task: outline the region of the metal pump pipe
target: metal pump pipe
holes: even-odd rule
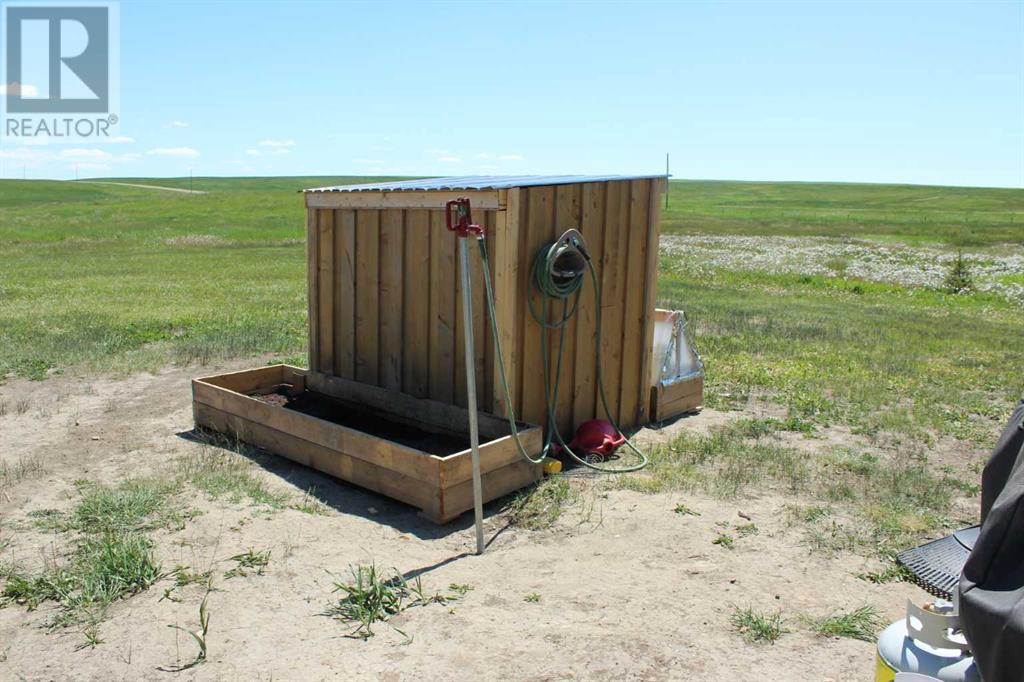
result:
[[[459,244],[465,339],[464,343],[471,454],[475,525],[477,554],[482,555],[485,550],[483,530],[482,487],[480,467],[479,438],[475,373],[472,300],[468,247],[468,238],[483,239],[483,232],[479,225],[472,224],[469,198],[460,198],[446,203],[446,223],[448,229],[457,233]]]
[[[472,299],[468,249],[468,237],[461,237],[459,241],[462,284],[465,342],[466,381],[471,445],[472,473],[477,554],[482,555],[485,549],[483,533],[482,488],[480,465],[478,420],[475,375]]]

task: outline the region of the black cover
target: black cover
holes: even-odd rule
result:
[[[982,481],[982,509],[980,534],[964,567],[959,586],[961,622],[984,682],[1024,682],[1024,399],[1015,410],[984,471]]]

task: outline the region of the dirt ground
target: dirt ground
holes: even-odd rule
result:
[[[782,510],[789,499],[769,492],[728,503],[695,494],[642,494],[618,490],[600,491],[548,530],[530,531],[508,527],[498,504],[487,507],[488,553],[474,557],[471,514],[443,528],[421,520],[413,509],[276,458],[267,458],[256,470],[273,489],[300,496],[312,486],[328,513],[314,516],[291,508],[267,514],[243,502],[210,501],[198,492],[188,504],[204,512],[178,530],[156,531],[157,551],[166,569],[179,564],[215,569],[215,590],[209,594],[209,661],[179,674],[158,670],[192,658],[196,645],[170,624],[196,627],[203,588],[184,587],[181,603],[160,598],[173,577],[113,606],[100,628],[103,644],[85,649],[80,627],[49,632],[42,626],[53,606],[0,608],[0,680],[201,679],[205,680],[434,679],[564,680],[872,680],[874,645],[856,640],[815,638],[798,619],[872,604],[890,620],[898,618],[907,597],[922,601],[927,595],[908,583],[870,584],[853,575],[880,565],[852,554],[834,558],[810,553]],[[251,361],[212,368],[181,368],[119,380],[56,377],[43,382],[9,382],[0,391],[10,409],[0,420],[0,454],[8,463],[38,458],[42,466],[0,492],[0,548],[0,560],[35,566],[66,551],[66,538],[36,530],[25,520],[32,510],[71,507],[78,479],[111,483],[167,468],[176,458],[205,447],[191,439],[190,377],[252,365]],[[348,565],[370,562],[421,578],[428,591],[446,592],[451,582],[473,586],[460,600],[409,609],[365,641],[344,637],[350,628],[324,614],[338,595],[332,591],[334,576],[345,578]],[[791,630],[772,645],[746,643],[729,625],[732,605],[783,610]],[[230,557],[251,548],[272,551],[265,574],[222,580]],[[756,523],[761,534],[738,540],[733,551],[712,544],[721,523],[746,523],[740,511]],[[680,429],[702,429],[741,414],[709,411],[648,436],[661,439]],[[700,517],[672,513],[676,503],[685,501]]]

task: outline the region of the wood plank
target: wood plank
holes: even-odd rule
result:
[[[657,291],[657,276],[658,264],[661,198],[666,188],[667,180],[659,179],[647,180],[648,192],[647,225],[645,240],[645,252],[646,260],[644,278],[641,318],[641,354],[639,413],[638,420],[640,424],[646,422],[649,416],[647,412],[647,397],[649,393],[653,347],[654,327]]]
[[[622,428],[628,428],[639,423],[642,395],[647,396],[648,377],[642,377],[643,356],[648,349],[643,349],[645,311],[644,306],[644,281],[646,276],[649,197],[650,193],[649,180],[635,180],[630,182],[628,258],[623,330],[624,334],[622,361],[621,412],[620,424]]]
[[[481,480],[483,501],[488,502],[503,496],[541,480],[542,476],[541,468],[524,461],[519,461],[482,475]],[[474,503],[473,498],[472,481],[467,481],[452,486],[444,490],[442,498],[441,522],[452,520],[466,511],[473,508]]]
[[[606,217],[600,275],[602,285],[602,332],[600,356],[605,392],[612,419],[618,420],[621,416],[620,395],[622,371],[623,316],[625,293],[625,256],[628,252],[629,183],[624,181],[606,183]],[[603,406],[599,398],[597,406],[597,413],[606,419]]]
[[[356,329],[355,306],[355,212],[351,210],[335,210],[334,215],[335,278],[334,349],[334,374],[348,378],[355,378],[355,343]]]
[[[447,201],[461,197],[469,197],[474,209],[487,210],[496,210],[504,207],[499,200],[499,192],[494,190],[478,191],[439,191],[381,192],[305,192],[305,200],[307,208],[354,209],[424,209],[443,210]]]
[[[573,421],[577,426],[583,422],[597,417],[597,365],[599,352],[596,336],[597,313],[595,295],[589,274],[584,284],[584,290],[577,315],[578,319],[575,350],[575,398],[573,406]],[[605,195],[606,185],[602,183],[585,183],[582,188],[580,228],[592,258],[596,259],[595,269],[600,268],[600,259],[603,252],[605,221]]]
[[[427,210],[407,210],[405,220],[403,294],[403,391],[416,397],[426,397],[429,393],[429,322],[431,282],[430,273],[430,217]]]
[[[379,211],[367,209],[358,211],[356,217],[356,332],[355,379],[365,383],[377,384],[378,379],[379,337]]]
[[[380,387],[347,380],[322,373],[310,373],[307,379],[308,389],[341,399],[360,403],[368,408],[391,413],[396,421],[404,421],[429,431],[440,431],[466,436],[468,432],[468,411],[464,408],[425,398],[417,398],[407,394],[393,392]],[[478,413],[478,422],[481,439],[499,439],[509,434],[508,422],[503,418],[485,413]]]
[[[193,400],[220,410],[301,438],[305,440],[349,455],[404,474],[425,482],[436,481],[439,457],[353,429],[295,411],[268,404],[256,399],[196,381],[193,385]]]
[[[533,308],[538,315],[543,313],[543,299],[532,284],[531,267],[534,258],[541,247],[551,239],[554,232],[554,205],[555,191],[553,186],[537,186],[525,190],[527,218],[526,223],[522,226],[519,256],[519,296],[522,303],[522,313],[519,320],[521,357],[518,378],[521,388],[521,401],[518,412],[523,420],[540,425],[547,429],[548,419],[545,394],[542,342],[543,338],[542,328],[532,317],[528,303],[532,301]],[[550,347],[552,334],[548,334]]]
[[[206,383],[243,394],[247,394],[262,389],[271,388],[284,382],[284,373],[286,369],[293,369],[286,365],[278,364],[258,368],[226,373],[194,379],[193,382],[198,381]]]
[[[430,484],[407,475],[306,440],[292,433],[281,431],[259,422],[255,422],[201,403],[195,403],[194,408],[195,424],[229,435],[316,470],[425,510],[434,510],[439,506],[437,482]]]
[[[490,471],[514,463],[521,462],[535,467],[540,471],[543,467],[539,464],[532,464],[522,456],[512,434],[482,443],[480,451],[481,471]],[[472,476],[472,468],[471,451],[468,449],[443,458],[442,479],[442,486],[446,487],[470,480]],[[543,447],[544,437],[541,428],[523,425],[518,430],[520,444],[532,458],[537,458]]]
[[[454,400],[455,310],[455,239],[455,235],[447,230],[443,211],[432,211],[430,219],[430,268],[429,335],[430,368],[429,381],[429,396],[434,399],[450,403]]]
[[[317,239],[318,233],[317,210],[310,207],[307,211],[306,237],[307,275],[308,346],[308,363],[311,369],[320,369],[318,344],[320,336],[319,332],[318,255]]]
[[[379,384],[386,389],[400,391],[402,386],[403,330],[403,261],[404,253],[403,224],[404,212],[398,209],[389,209],[381,212],[379,261],[380,265],[380,339]]]
[[[319,340],[317,345],[319,353],[319,363],[323,368],[334,370],[334,311],[335,307],[334,296],[335,291],[334,276],[335,269],[334,262],[334,223],[332,210],[319,210],[317,219],[318,269],[318,313],[320,317],[318,326]]]
[[[519,307],[519,251],[523,204],[521,189],[510,189],[507,194],[507,210],[496,212],[493,238],[488,242],[489,254],[492,265],[492,283],[494,290],[496,323],[500,336],[504,366],[507,372],[513,406],[517,411],[521,409],[518,396],[521,391],[521,383],[518,371],[519,344],[523,312]],[[507,409],[501,380],[499,363],[491,357],[491,378],[493,410],[496,414],[506,414]]]
[[[577,313],[565,325],[561,359],[562,366],[555,409],[557,426],[563,438],[568,442],[572,439],[575,428],[573,410],[577,385],[575,372],[577,339],[577,316],[579,311],[577,307]],[[579,229],[581,225],[582,186],[578,184],[558,185],[556,189],[555,221],[553,239],[558,237],[566,230],[572,228]],[[553,335],[551,350],[553,359],[558,351],[558,332]],[[583,288],[590,288],[589,277],[584,273]],[[568,301],[572,306],[574,296]]]

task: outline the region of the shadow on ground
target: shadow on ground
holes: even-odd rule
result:
[[[192,442],[233,452],[245,457],[276,477],[308,493],[310,497],[343,514],[360,517],[390,526],[399,531],[425,540],[438,539],[471,529],[474,522],[472,512],[467,512],[447,524],[438,525],[422,517],[414,507],[348,483],[257,447],[227,438],[222,435],[198,429],[176,433],[178,437]],[[499,517],[516,493],[484,505],[484,519]],[[508,526],[503,524],[488,542],[493,542]],[[411,577],[427,571],[411,572]]]

